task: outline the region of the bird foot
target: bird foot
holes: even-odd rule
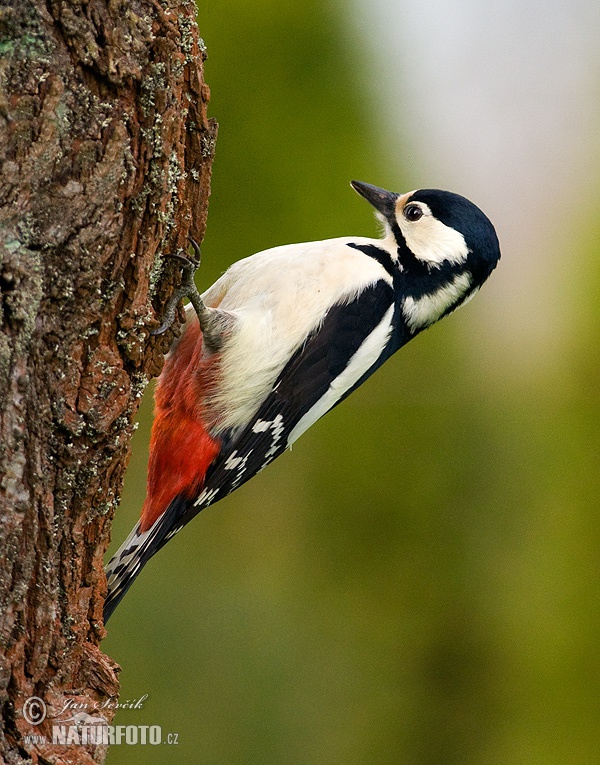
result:
[[[185,256],[178,253],[167,253],[165,257],[174,258],[182,263],[182,282],[180,286],[168,301],[164,313],[163,322],[159,328],[151,331],[152,336],[159,336],[168,330],[174,322],[178,305],[183,298],[189,299],[198,317],[205,344],[210,351],[217,351],[222,345],[223,320],[221,311],[207,307],[204,303],[194,281],[194,276],[201,263],[201,249],[197,242],[191,238],[189,240],[194,252],[194,259]]]
[[[183,298],[188,298],[194,307],[199,316],[208,310],[202,300],[194,282],[194,275],[201,262],[201,253],[200,246],[190,237],[190,243],[194,251],[195,260],[178,253],[166,253],[165,257],[176,259],[182,263],[183,278],[180,286],[171,297],[166,306],[163,318],[163,322],[159,328],[151,331],[151,335],[156,336],[161,335],[171,327],[174,321],[178,305]]]

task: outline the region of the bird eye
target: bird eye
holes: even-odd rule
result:
[[[423,210],[418,205],[412,204],[408,204],[404,209],[404,215],[407,220],[413,222],[419,220],[423,215]]]

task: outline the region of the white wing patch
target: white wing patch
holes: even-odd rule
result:
[[[272,443],[270,448],[265,455],[265,461],[261,469],[261,470],[268,465],[272,458],[276,453],[279,447],[279,443],[284,431],[284,423],[282,415],[278,414],[272,421],[265,424],[272,430]],[[263,421],[259,420],[256,424],[253,429],[256,433],[256,426],[260,423],[262,427]]]
[[[224,468],[226,470],[234,470],[238,469],[240,465],[244,462],[244,457],[237,457],[237,451],[233,451],[225,463]]]
[[[407,324],[412,331],[422,329],[434,323],[452,306],[458,302],[471,286],[472,282],[471,276],[466,272],[458,275],[452,280],[434,292],[415,299],[411,297],[407,297],[403,300],[402,307],[403,314]]]
[[[228,311],[235,317],[235,328],[222,350],[219,368],[220,382],[210,399],[210,407],[218,414],[217,432],[246,426],[253,418],[291,356],[307,337],[317,328],[331,306],[341,302],[350,302],[367,287],[380,281],[391,282],[391,277],[376,260],[347,244],[382,245],[378,240],[346,237],[322,242],[287,245],[259,253],[236,263],[202,296],[206,304]]]
[[[288,436],[288,448],[322,416],[333,407],[336,403],[363,375],[378,359],[386,346],[391,333],[394,308],[392,304],[379,324],[361,345],[344,370],[330,385],[326,392],[299,421]]]
[[[194,506],[198,506],[202,507],[211,503],[218,493],[219,493],[220,489],[219,487],[212,489],[203,489],[202,491],[194,503]]]

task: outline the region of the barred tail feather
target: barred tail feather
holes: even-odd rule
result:
[[[141,531],[141,524],[138,522],[106,567],[106,572],[108,591],[104,606],[104,622],[106,623],[148,560],[171,538],[185,525],[177,522],[194,501],[179,494],[170,504],[166,511],[158,517],[151,527],[145,531]]]
[[[108,591],[104,606],[104,622],[106,623],[142,568],[144,561],[144,551],[145,545],[152,531],[152,526],[147,532],[141,533],[139,521],[106,567],[106,572]]]

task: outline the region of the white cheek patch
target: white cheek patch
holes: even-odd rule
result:
[[[471,286],[472,281],[468,272],[458,275],[452,280],[432,293],[424,295],[417,299],[410,297],[405,298],[402,305],[403,316],[409,328],[413,331],[423,329],[437,321],[451,307],[457,305]]]
[[[425,203],[419,202],[418,204],[423,210],[425,214],[417,221],[410,222],[405,219],[402,212],[398,213],[398,224],[408,247],[417,259],[435,266],[445,261],[452,263],[462,263],[466,261],[469,251],[463,235],[458,231],[446,225],[432,215],[430,208]]]

